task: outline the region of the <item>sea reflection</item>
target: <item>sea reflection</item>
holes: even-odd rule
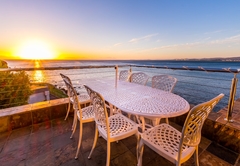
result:
[[[43,74],[42,70],[34,70],[33,73],[33,81],[37,83],[44,82],[45,77],[44,76],[44,72]],[[37,68],[41,67],[41,63],[37,60],[35,60],[35,66],[34,64],[35,68]]]

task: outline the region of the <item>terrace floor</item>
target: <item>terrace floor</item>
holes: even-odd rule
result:
[[[1,133],[0,138],[0,165],[3,166],[39,166],[47,165],[48,166],[63,165],[70,166],[74,165],[91,166],[105,165],[106,159],[106,142],[103,138],[99,138],[96,148],[90,160],[87,158],[92,145],[94,134],[94,123],[84,124],[83,131],[83,139],[79,156],[77,160],[74,159],[76,151],[79,130],[76,131],[73,139],[70,139],[71,131],[72,117],[69,117],[67,121],[64,121],[63,118],[57,119],[32,126],[23,128],[9,132]],[[221,146],[203,137],[202,138],[199,148],[199,154],[200,166],[228,166],[232,165],[236,166],[240,166],[240,155]],[[132,166],[137,165],[136,154],[136,140],[135,136],[133,136],[124,140],[111,144],[111,166]],[[163,165],[170,166],[174,165],[154,152],[145,145],[143,157],[143,166],[150,166]],[[194,165],[193,158],[182,165],[188,166]],[[173,123],[171,124],[176,127],[180,127]]]

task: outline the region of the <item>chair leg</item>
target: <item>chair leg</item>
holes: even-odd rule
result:
[[[77,113],[74,109],[74,115],[73,119],[72,130],[74,129],[74,125],[76,125],[77,121]]]
[[[110,151],[111,147],[109,146],[111,146],[111,142],[109,141],[107,141],[107,153],[106,162],[106,166],[109,166],[110,164]]]
[[[74,134],[76,130],[77,125],[77,121],[78,119],[76,114],[75,116],[76,112],[75,114],[76,111],[74,111],[74,117],[73,124],[72,129],[73,127],[72,131],[73,130],[71,135],[70,138],[72,139]],[[80,121],[80,123],[81,123],[81,122]]]
[[[138,153],[140,142],[140,138],[141,138],[139,133],[136,133],[135,135],[137,139],[136,152],[137,160],[138,162],[139,156],[139,151]]]
[[[82,138],[82,133],[83,125],[80,121],[80,125],[79,136],[78,145],[76,154],[75,159],[78,159],[78,156],[81,144]]]
[[[196,146],[196,149],[194,155],[195,161],[195,165],[198,166],[199,166],[198,152],[198,146]]]
[[[88,157],[88,159],[90,159],[94,149],[95,149],[98,137],[98,129],[96,124],[95,129],[95,135],[93,144],[92,148]]]
[[[69,100],[67,113],[64,120],[66,120],[69,114],[71,105],[70,106],[70,102]]]
[[[143,157],[144,144],[143,143],[140,139],[138,149],[137,148],[138,157],[138,161],[137,166],[142,166],[142,155]]]

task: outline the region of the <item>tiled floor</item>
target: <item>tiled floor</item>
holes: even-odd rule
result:
[[[62,119],[57,119],[30,127],[22,128],[18,130],[14,130],[13,132],[3,133],[0,136],[0,166],[25,166],[23,165],[31,166],[50,166],[61,165],[70,166],[74,165],[89,166],[97,166],[105,165],[106,157],[106,142],[103,138],[99,138],[97,146],[90,160],[87,158],[92,145],[94,133],[94,123],[84,124],[83,133],[83,139],[80,153],[77,160],[74,159],[76,151],[78,136],[78,131],[76,131],[73,139],[70,139],[72,118],[70,117],[66,122]],[[200,166],[227,166],[229,165],[240,166],[240,155],[224,148],[203,137],[200,144],[199,153]],[[130,137],[130,138],[111,144],[111,166],[132,166],[137,165],[136,155],[136,140],[135,136]],[[145,145],[143,157],[143,166],[155,166],[159,165],[164,166],[170,166],[174,165],[154,152]],[[194,165],[193,158],[182,165],[188,166]]]

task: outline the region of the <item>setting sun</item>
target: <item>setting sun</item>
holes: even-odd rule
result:
[[[52,59],[56,58],[56,56],[55,54],[47,44],[43,42],[39,41],[29,41],[27,42],[21,46],[17,52],[17,55],[22,59]]]

